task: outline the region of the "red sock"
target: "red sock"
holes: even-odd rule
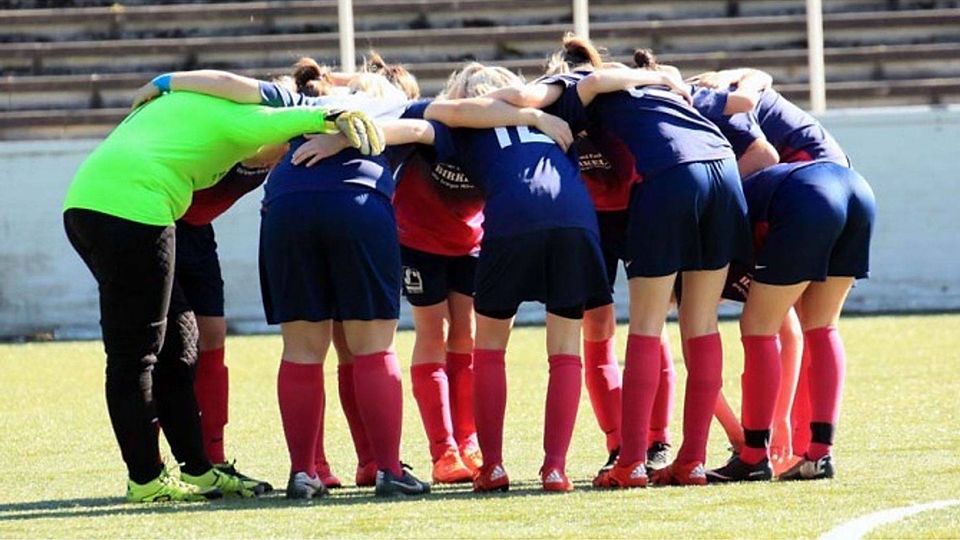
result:
[[[198,355],[195,373],[194,387],[197,404],[201,415],[201,426],[204,446],[208,459],[214,464],[226,462],[224,447],[224,428],[228,421],[228,394],[229,388],[228,369],[225,365],[224,360],[225,350],[222,348],[200,351]]]
[[[354,356],[354,384],[357,405],[366,430],[371,449],[380,470],[389,470],[398,476],[402,475],[399,456],[402,427],[402,389],[400,368],[395,353],[391,351],[383,351],[370,354]]]
[[[677,463],[686,464],[696,462],[705,463],[709,429],[718,395],[722,384],[722,346],[719,332],[685,340],[685,363],[688,373],[684,405],[683,432],[683,442],[676,458]]]
[[[339,395],[342,409],[346,418],[353,442],[358,461],[358,466],[364,466],[374,460],[366,430],[357,405],[354,381],[354,364],[339,364],[338,369],[338,381]]]
[[[544,445],[545,457],[543,465],[544,469],[556,468],[565,471],[565,461],[574,430],[580,398],[582,371],[581,358],[576,355],[549,355],[549,376],[546,403],[544,435]]]
[[[809,390],[808,382],[809,380],[810,348],[808,344],[804,343],[801,365],[797,388],[791,410],[792,442],[794,455],[800,457],[805,455],[809,447],[811,437],[810,428],[810,413]]]
[[[780,347],[779,335],[755,335],[741,337],[744,350],[744,368],[741,378],[742,393],[741,420],[745,437],[745,444],[740,455],[741,460],[748,464],[756,464],[768,457],[769,439],[775,410],[781,372]]]
[[[305,472],[311,476],[315,475],[315,450],[324,400],[323,377],[322,364],[303,364],[282,360],[279,368],[277,388],[282,423],[290,457],[292,472]]]
[[[412,387],[429,443],[432,460],[436,462],[450,449],[456,450],[457,446],[453,438],[449,396],[449,389],[447,376],[442,363],[429,363],[411,365]]]
[[[325,391],[321,394],[320,408],[320,412],[318,425],[319,427],[315,445],[314,460],[318,473],[323,469],[329,470],[329,465],[325,453],[324,435],[325,429]]]
[[[473,357],[472,353],[462,353],[446,352],[446,371],[449,384],[450,405],[454,439],[461,448],[474,448],[478,447],[473,404],[473,394],[474,378]]]
[[[658,374],[660,363],[660,337],[630,334],[628,338],[623,376],[622,415],[621,435],[622,439],[620,462],[628,466],[636,462],[646,460],[646,451],[648,447],[648,435],[651,415],[659,378]]]
[[[845,353],[842,341],[836,327],[828,326],[805,331],[805,344],[810,348],[811,358],[809,369],[810,376],[808,380],[810,407],[811,442],[807,454],[808,459],[816,460],[829,454],[833,443],[833,431],[838,422],[845,374]]]
[[[606,442],[608,453],[620,447],[620,432],[622,397],[622,386],[621,375],[614,348],[614,338],[601,341],[583,341],[585,367],[584,378],[594,413],[600,428],[606,434]]]
[[[659,384],[657,388],[651,416],[648,440],[648,444],[659,442],[670,444],[670,438],[668,429],[674,407],[675,391],[675,369],[668,339],[661,338],[660,347],[660,361]]]
[[[479,442],[485,465],[502,464],[503,427],[507,396],[507,387],[505,361],[505,350],[491,350],[475,349],[474,356],[475,388],[478,390],[474,393],[474,408]]]

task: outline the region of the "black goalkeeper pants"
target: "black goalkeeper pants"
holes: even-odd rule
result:
[[[70,209],[64,213],[64,226],[70,242],[91,271],[98,284],[102,335],[106,354],[106,400],[112,426],[131,479],[140,484],[158,477],[162,467],[159,453],[158,432],[161,425],[176,460],[183,464],[182,471],[195,475],[205,473],[211,467],[203,448],[199,415],[193,388],[193,367],[196,361],[198,332],[194,315],[180,294],[174,294],[175,228],[145,225],[90,210]]]

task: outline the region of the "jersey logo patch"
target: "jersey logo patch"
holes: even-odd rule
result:
[[[420,271],[411,267],[404,267],[403,275],[404,287],[409,294],[423,294],[424,292],[423,280]]]

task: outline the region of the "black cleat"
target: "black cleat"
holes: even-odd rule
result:
[[[323,484],[317,476],[310,477],[304,472],[295,472],[290,475],[286,490],[286,497],[289,499],[306,499],[319,498],[328,495],[328,490]]]
[[[740,459],[739,455],[734,455],[724,466],[706,472],[707,483],[713,484],[718,483],[744,482],[759,481],[770,481],[773,477],[773,473],[772,468],[767,458],[756,464],[747,464]]]
[[[665,468],[670,464],[670,444],[658,441],[653,443],[647,450],[646,455],[646,461],[645,465],[648,473]]]
[[[398,477],[388,470],[379,470],[376,475],[375,496],[380,497],[415,496],[427,494],[430,492],[430,484],[422,481],[413,476],[407,468],[402,468],[403,473],[402,476]]]
[[[777,479],[782,481],[832,479],[835,474],[831,455],[827,455],[817,460],[810,460],[806,456],[788,470],[782,473]]]

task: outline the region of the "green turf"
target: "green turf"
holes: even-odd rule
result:
[[[960,497],[958,384],[960,371],[957,355],[960,315],[943,316],[852,318],[842,322],[849,362],[846,396],[836,455],[839,478],[831,482],[652,489],[623,492],[599,492],[588,487],[589,480],[607,456],[584,391],[568,471],[579,489],[568,495],[543,495],[538,488],[546,368],[542,328],[517,329],[508,355],[510,398],[507,412],[505,461],[514,486],[507,495],[473,496],[466,487],[442,488],[426,499],[397,502],[378,502],[369,490],[343,489],[327,500],[293,504],[279,497],[203,504],[124,505],[124,471],[108,425],[102,392],[103,360],[99,342],[0,345],[0,537],[384,537],[815,537],[852,518],[886,508]],[[227,434],[228,453],[238,458],[241,469],[283,485],[286,477],[287,458],[275,399],[275,382],[280,340],[274,336],[229,338],[228,357],[231,373],[231,421]],[[352,448],[336,395],[335,366],[327,365],[327,449],[335,471],[351,483],[354,464]],[[875,530],[870,537],[960,537],[960,507],[923,514]],[[406,376],[403,456],[423,478],[430,475],[424,435]],[[725,389],[736,403],[741,359],[735,324],[722,327],[726,352]],[[716,426],[710,442],[710,464],[717,465],[725,458],[725,440]],[[397,346],[406,365],[413,334],[402,333]],[[684,370],[678,367],[678,387],[682,389]],[[679,409],[673,431],[679,434]],[[619,351],[623,350],[624,335],[621,327]],[[676,344],[676,326],[670,328]]]

